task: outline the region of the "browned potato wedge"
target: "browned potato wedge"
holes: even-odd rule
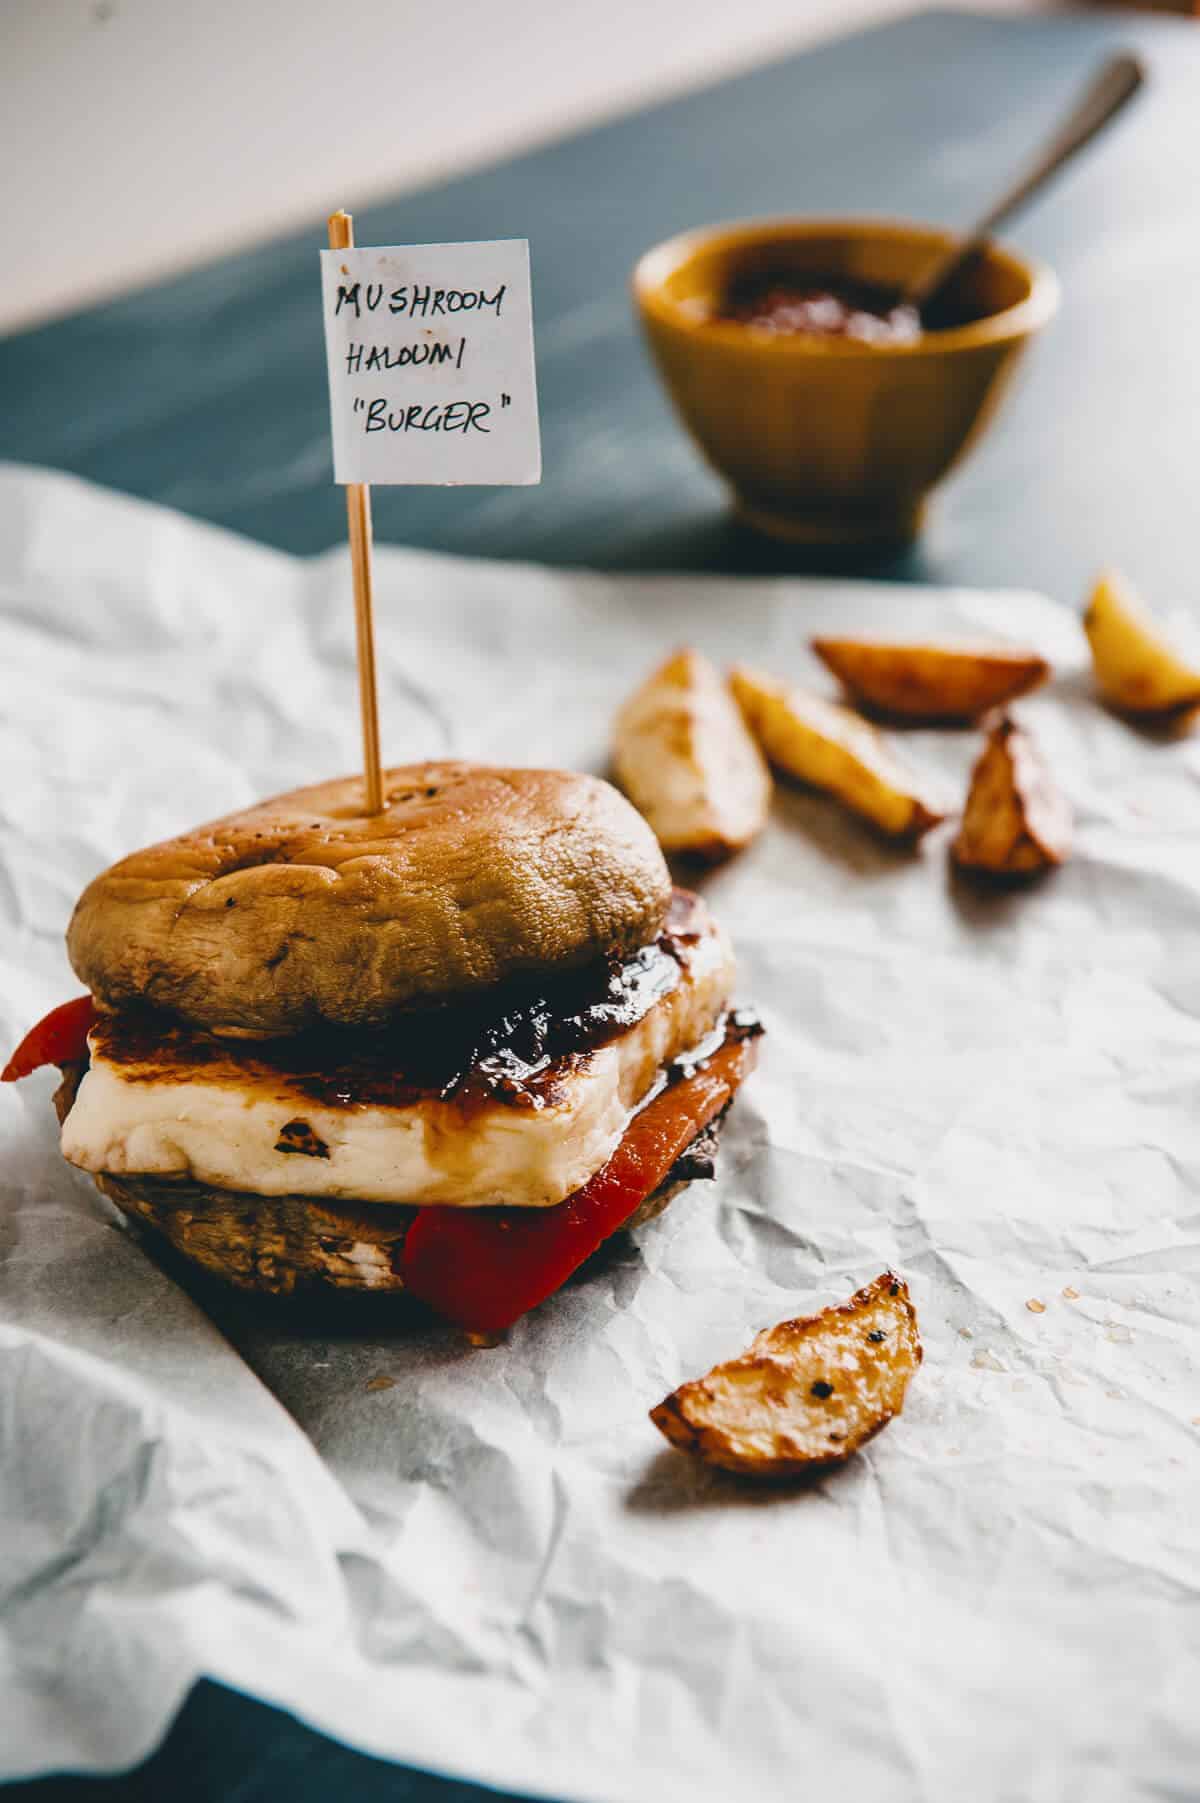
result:
[[[1089,641],[1097,686],[1111,705],[1128,713],[1145,714],[1165,713],[1200,704],[1200,658],[1187,659],[1171,642],[1126,582],[1113,571],[1097,580],[1082,622]]]
[[[745,1354],[715,1368],[705,1377],[684,1384],[650,1412],[654,1423],[672,1444],[724,1469],[759,1478],[798,1477],[845,1461],[902,1410],[907,1386],[923,1355],[915,1312],[905,1283],[889,1270],[844,1302],[813,1316],[783,1322],[758,1334]]]
[[[1070,847],[1071,818],[1068,804],[1051,779],[1028,732],[1004,715],[989,726],[987,742],[975,766],[959,833],[951,846],[952,859],[962,868],[1002,876],[1028,876],[1064,862]]]
[[[1050,673],[1050,665],[1034,651],[972,644],[937,645],[822,636],[811,639],[812,648],[855,700],[898,719],[951,722],[972,721],[1040,684]]]
[[[671,656],[621,707],[614,726],[614,772],[621,787],[649,822],[665,851],[716,861],[745,847],[764,826],[772,787],[765,762],[716,668],[698,652],[685,647]]]
[[[749,726],[772,765],[788,775],[830,793],[888,835],[916,840],[945,816],[921,790],[920,784],[867,722],[849,710],[739,665],[730,673],[730,686]]]

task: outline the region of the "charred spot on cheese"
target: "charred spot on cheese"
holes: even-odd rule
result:
[[[284,1123],[274,1149],[281,1154],[293,1154],[324,1159],[330,1158],[329,1146],[315,1132],[309,1123],[299,1118]]]

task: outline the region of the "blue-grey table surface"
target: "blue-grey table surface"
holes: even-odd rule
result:
[[[1035,587],[1074,601],[1099,560],[1122,563],[1152,597],[1187,586],[1200,379],[1200,205],[1195,136],[1200,98],[1200,33],[1187,23],[1107,14],[998,19],[933,11],[820,48],[495,167],[361,212],[356,223],[361,243],[529,236],[532,249],[545,474],[538,489],[378,489],[374,505],[380,538],[463,553],[619,568],[785,569],[800,556],[754,539],[730,524],[721,487],[681,434],[652,375],[631,314],[627,275],[642,249],[688,225],[751,214],[894,214],[964,225],[1032,143],[1106,48],[1132,41],[1150,63],[1150,91],[1016,224],[1013,240],[1060,271],[1062,313],[1027,361],[1002,417],[943,493],[931,530],[917,548],[887,561],[880,572],[900,578]],[[4,455],[68,469],[301,553],[320,550],[345,536],[343,500],[332,484],[316,251],[324,242],[323,220],[309,230],[89,312],[0,342]]]
[[[886,558],[873,572],[896,579],[1035,588],[1076,603],[1098,563],[1120,563],[1154,599],[1185,600],[1194,584],[1200,265],[1200,28],[1108,12],[1008,19],[930,12],[832,43],[475,174],[362,211],[356,223],[363,244],[528,236],[532,248],[545,477],[538,489],[376,490],[379,537],[466,554],[600,566],[760,572],[799,566],[799,554],[769,546],[730,524],[721,487],[684,441],[652,376],[629,309],[628,270],[646,246],[689,225],[754,214],[877,214],[965,225],[1107,49],[1131,43],[1145,55],[1152,80],[1132,110],[1026,213],[1013,240],[1058,269],[1064,304],[987,439],[945,487],[931,529],[915,548]],[[317,263],[323,220],[308,230],[88,312],[0,341],[3,455],[69,470],[304,554],[344,536],[343,500],[332,484]],[[264,1705],[201,1684],[151,1764],[116,1784],[49,1780],[23,1790],[120,1796],[309,1801],[335,1794],[454,1803],[494,1794],[368,1760],[331,1744]]]

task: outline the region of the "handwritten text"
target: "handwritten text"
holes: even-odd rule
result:
[[[487,432],[491,429],[484,423],[491,413],[490,403],[458,400],[443,404],[411,404],[392,411],[385,396],[369,400],[359,397],[353,401],[353,412],[365,414],[364,430],[368,433],[385,430],[393,432]]]
[[[341,314],[343,307],[353,311],[360,318],[364,309],[370,314],[386,303],[387,313],[412,317],[439,316],[475,311],[492,311],[497,318],[501,317],[506,285],[502,284],[491,296],[481,290],[434,289],[429,285],[404,285],[386,293],[384,284],[354,282],[351,286],[338,285],[335,317]]]

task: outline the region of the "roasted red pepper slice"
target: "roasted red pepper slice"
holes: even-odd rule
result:
[[[406,1288],[446,1318],[473,1332],[499,1333],[554,1292],[657,1189],[687,1146],[725,1107],[757,1058],[757,1040],[749,1038],[724,1043],[694,1074],[664,1091],[636,1116],[608,1163],[583,1187],[558,1206],[545,1209],[425,1207],[419,1210],[404,1241],[401,1270]]]
[[[27,1033],[0,1074],[0,1081],[10,1082],[23,1078],[42,1066],[81,1062],[87,1057],[87,1036],[98,1015],[92,997],[89,993],[55,1008]]]

